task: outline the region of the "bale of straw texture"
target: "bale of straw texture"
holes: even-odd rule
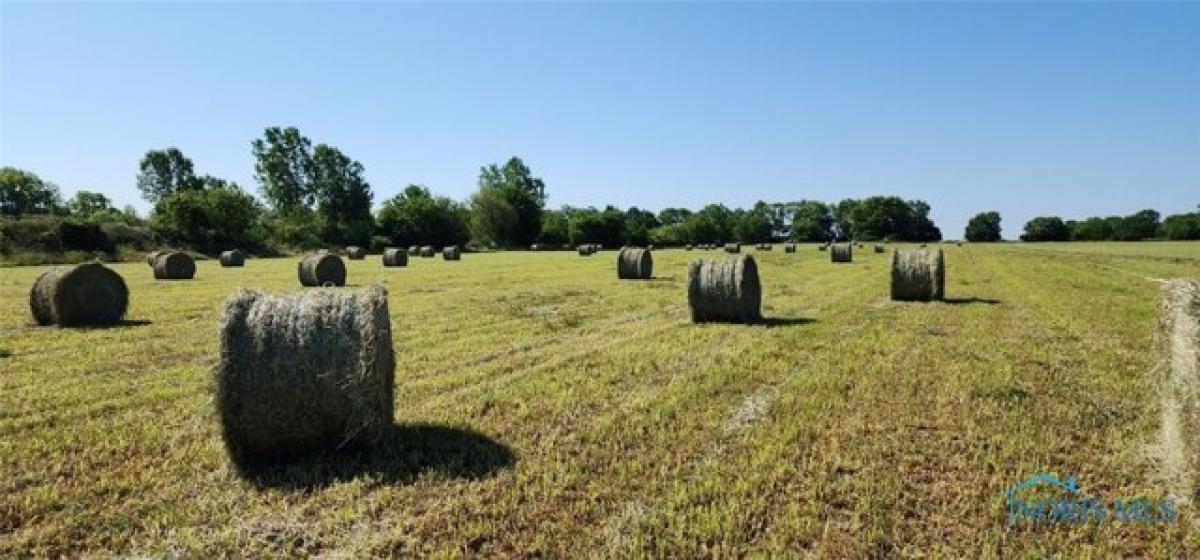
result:
[[[347,274],[345,266],[341,258],[329,253],[316,253],[307,256],[298,263],[298,275],[301,285],[307,287],[330,286],[344,286]]]
[[[194,260],[187,254],[182,252],[168,252],[159,255],[155,260],[153,266],[154,278],[162,280],[183,280],[192,279],[195,274],[196,268]]]
[[[347,257],[351,260],[361,260],[365,259],[366,255],[366,251],[364,248],[357,246],[347,246],[346,251]]]
[[[797,247],[795,243],[787,243],[784,245],[785,253],[795,253],[797,248]]]
[[[1159,468],[1171,497],[1191,504],[1196,491],[1197,469],[1200,465],[1200,281],[1177,279],[1163,284],[1160,294],[1154,340],[1155,363],[1152,376],[1157,396],[1161,424],[1159,434]]]
[[[618,279],[652,279],[652,274],[653,262],[650,250],[644,248],[627,247],[620,250],[618,256],[617,263]]]
[[[736,243],[728,243],[723,246],[726,253],[740,253],[741,248],[740,244]]]
[[[323,289],[274,296],[244,289],[227,299],[219,327],[219,356],[215,370],[216,404],[226,448],[235,465],[241,468],[298,455],[372,441],[393,423],[394,357],[386,291],[379,285],[351,292]]]
[[[434,255],[434,251],[432,246],[427,245],[419,247],[419,255],[424,258],[432,258]]]
[[[697,260],[690,262],[688,270],[688,301],[692,322],[732,322],[749,323],[761,320],[761,288],[755,261],[751,255],[729,257],[724,260]]]
[[[403,267],[407,266],[408,258],[408,252],[403,248],[385,248],[382,257],[383,266],[388,267]]]
[[[891,299],[898,301],[931,301],[944,299],[944,283],[945,279],[944,260],[941,249],[927,250],[912,250],[904,251],[895,249],[891,258]]]
[[[446,261],[457,261],[461,259],[461,252],[458,246],[448,246],[443,248],[442,253],[443,259]]]
[[[31,312],[39,325],[57,325],[65,327],[114,324],[120,321],[127,310],[129,292],[123,278],[115,272],[99,263],[87,263],[78,265],[53,267],[40,275],[31,288],[29,299]]]
[[[847,263],[852,262],[853,245],[849,243],[840,243],[832,245],[830,250],[831,262],[836,263]]]
[[[583,244],[578,246],[577,251],[580,256],[591,256],[595,252],[593,246],[588,244]]]
[[[168,251],[159,250],[157,251],[153,251],[147,254],[146,260],[148,265],[153,266],[155,261],[157,257],[168,252]]]
[[[245,260],[245,255],[239,250],[235,250],[223,251],[218,258],[222,267],[240,267],[244,266]]]

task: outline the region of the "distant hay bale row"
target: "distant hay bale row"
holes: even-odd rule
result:
[[[415,245],[408,247],[408,254],[412,255],[417,256],[419,255],[420,247]]]
[[[406,267],[408,260],[408,254],[406,250],[402,248],[385,248],[382,257],[382,262],[384,267]]]
[[[693,251],[694,247],[690,244],[686,244],[685,247],[685,251]]]
[[[345,249],[347,257],[351,260],[361,260],[365,259],[366,255],[366,251],[364,248],[357,246],[349,246]]]
[[[726,253],[731,253],[733,254],[740,253],[741,249],[740,244],[736,243],[727,243],[723,246]]]
[[[533,251],[540,251],[544,249],[544,246],[541,244],[535,243],[530,246],[530,250]]]
[[[461,252],[458,246],[448,246],[443,248],[442,253],[444,261],[456,261],[461,260]]]
[[[223,267],[243,267],[246,259],[245,254],[236,249],[222,252],[219,257],[220,265]]]
[[[1151,375],[1157,395],[1161,425],[1159,431],[1159,463],[1160,473],[1172,497],[1190,504],[1196,494],[1197,470],[1200,465],[1200,283],[1194,280],[1176,279],[1163,284],[1160,294],[1156,324],[1153,340],[1156,360]]]
[[[761,320],[761,288],[756,265],[752,255],[729,257],[724,260],[697,260],[690,262],[688,270],[688,300],[692,322],[732,322],[749,323]]]
[[[298,277],[302,286],[310,287],[331,286],[344,286],[347,274],[344,263],[338,256],[328,253],[314,253],[303,258],[298,264]]]
[[[419,248],[419,255],[423,258],[430,258],[434,257],[434,250],[432,246],[426,245]]]
[[[796,243],[786,243],[784,246],[785,253],[796,253],[797,247]]]
[[[944,296],[944,283],[945,279],[944,260],[941,249],[927,250],[903,250],[895,249],[891,258],[891,299],[898,301],[929,301],[942,300]]]
[[[652,279],[652,274],[653,262],[650,250],[645,248],[625,247],[619,252],[617,260],[618,279]]]
[[[590,256],[595,253],[595,249],[593,245],[587,244],[582,244],[577,247],[578,254],[581,256]]]
[[[756,245],[756,251],[773,251],[773,245],[768,243],[761,243]]]
[[[100,263],[87,263],[78,265],[53,267],[44,272],[38,277],[30,291],[29,301],[32,314],[39,325],[56,325],[67,327],[114,324],[119,322],[127,311],[129,291],[122,277]]]
[[[225,445],[234,465],[244,471],[261,463],[376,440],[393,421],[395,361],[386,292],[380,285],[361,291],[314,290],[284,295],[269,295],[252,291],[241,291],[227,299],[219,330],[219,358],[215,371],[217,409]]]
[[[164,252],[158,254],[152,264],[154,278],[158,280],[186,280],[191,279],[195,276],[196,266],[194,261],[188,254],[181,252]]]
[[[848,263],[852,262],[853,246],[849,243],[839,243],[831,245],[830,252],[831,262],[836,263]]]

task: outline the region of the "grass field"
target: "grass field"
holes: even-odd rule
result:
[[[407,269],[383,269],[377,256],[348,263],[350,284],[388,283],[397,357],[396,429],[381,452],[317,457],[248,481],[236,476],[224,454],[212,401],[217,316],[224,298],[241,285],[273,291],[298,290],[294,259],[251,260],[245,269],[222,269],[213,261],[200,262],[195,281],[154,282],[145,263],[114,264],[132,291],[129,321],[121,327],[75,331],[32,326],[26,296],[41,267],[0,269],[0,556],[101,554],[210,555],[681,557],[794,553],[828,557],[901,556],[1194,556],[1200,554],[1198,517],[1186,507],[1173,522],[1008,527],[1004,491],[1039,472],[1076,477],[1083,492],[1105,500],[1162,496],[1149,455],[1158,422],[1148,375],[1157,278],[1200,277],[1200,243],[947,246],[947,303],[899,304],[888,301],[887,255],[856,250],[854,264],[833,265],[813,246],[758,254],[767,325],[691,325],[686,318],[686,262],[719,253],[656,251],[654,280],[617,282],[611,250],[586,259],[568,252],[469,254],[456,263],[414,258]]]

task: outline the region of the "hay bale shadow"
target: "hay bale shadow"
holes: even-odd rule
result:
[[[67,330],[76,330],[81,331],[118,329],[133,328],[152,325],[154,322],[147,320],[131,320],[125,319],[112,324],[100,325],[87,325],[63,327],[55,327]],[[32,326],[39,326],[35,324]]]
[[[748,322],[741,322],[734,320],[706,320],[699,323],[689,323],[693,324],[732,325],[749,326],[772,328],[789,327],[805,325],[817,322],[816,319],[804,317],[763,317],[756,321]]]
[[[986,298],[970,297],[972,298],[944,298],[943,303],[950,305],[960,305],[979,304],[994,305],[1003,303],[999,300]]]
[[[375,446],[340,450],[278,462],[242,468],[238,473],[260,488],[294,489],[301,490],[320,488],[364,475],[376,477],[381,484],[408,484],[425,475],[446,479],[482,479],[513,465],[516,461],[515,454],[508,446],[473,430],[429,424],[392,424]]]

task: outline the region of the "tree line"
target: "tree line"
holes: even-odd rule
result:
[[[1064,220],[1057,216],[1045,216],[1033,218],[1025,226],[1021,241],[1136,241],[1148,239],[1191,240],[1200,240],[1200,205],[1197,212],[1177,214],[1161,219],[1160,213],[1149,208],[1126,216],[1092,217],[1080,220]]]

